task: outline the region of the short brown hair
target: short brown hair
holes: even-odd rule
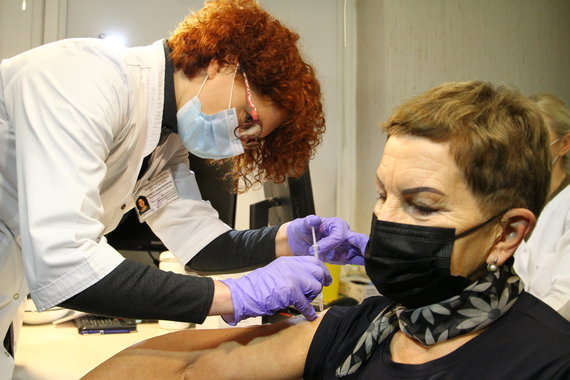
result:
[[[285,111],[286,119],[284,123],[262,140],[260,148],[234,158],[232,176],[236,179],[243,178],[246,190],[254,183],[269,180],[282,183],[288,175],[296,176],[303,173],[314,155],[316,146],[320,144],[325,130],[325,122],[321,99],[321,89],[312,66],[304,61],[297,46],[299,35],[283,25],[251,0],[213,0],[206,2],[203,8],[187,16],[170,37],[168,42],[172,52],[171,58],[175,66],[183,70],[187,76],[192,77],[203,68],[207,67],[211,59],[215,58],[223,65],[239,63],[255,90]]]
[[[546,124],[551,130],[555,137],[560,138],[570,133],[570,110],[564,101],[555,95],[547,93],[540,93],[530,96],[530,99],[534,101],[544,116]],[[570,152],[562,157],[564,169],[567,175],[570,176]]]
[[[550,155],[547,131],[540,113],[535,104],[517,91],[503,86],[496,87],[487,82],[471,81],[443,83],[399,106],[383,126],[389,135],[405,134],[424,137],[436,142],[449,142],[450,152],[472,191],[490,215],[503,209],[519,207],[529,209],[538,217],[546,201],[550,180]]]

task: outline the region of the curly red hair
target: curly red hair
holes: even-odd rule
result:
[[[238,190],[238,178],[243,180],[241,191],[247,190],[254,184],[269,180],[282,183],[288,176],[299,176],[307,169],[309,160],[314,156],[316,146],[320,145],[325,128],[325,120],[321,100],[321,89],[312,66],[304,61],[297,46],[299,35],[286,27],[251,0],[212,0],[206,2],[203,8],[188,15],[180,24],[168,40],[173,64],[189,77],[193,77],[201,70],[207,67],[212,59],[216,59],[223,65],[231,65],[239,62],[241,69],[246,73],[251,85],[260,95],[269,99],[286,113],[285,122],[262,140],[259,148],[231,159],[233,163],[230,175],[235,179],[234,190]]]

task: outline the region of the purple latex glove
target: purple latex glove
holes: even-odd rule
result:
[[[272,315],[277,311],[288,307],[292,305],[309,320],[316,319],[316,312],[310,302],[321,292],[323,285],[329,285],[332,281],[331,275],[322,262],[313,257],[282,257],[277,259],[265,266],[237,279],[220,280],[230,288],[234,311],[233,317],[223,317],[228,324],[234,325],[243,319],[256,316]]]
[[[291,251],[296,256],[314,255],[311,226],[315,227],[315,233],[319,250],[319,257],[322,261],[333,264],[349,264],[364,265],[364,251],[369,238],[367,235],[351,231],[347,222],[340,218],[335,217],[329,218],[310,215],[304,218],[299,218],[292,221],[287,228],[288,240]]]

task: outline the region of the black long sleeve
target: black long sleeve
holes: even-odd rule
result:
[[[264,227],[260,229],[239,231],[235,230],[228,231],[219,236],[202,249],[198,254],[187,263],[187,267],[196,272],[201,274],[218,273],[233,273],[245,271],[265,265],[275,259],[275,238],[279,226],[273,226],[269,227]]]
[[[97,314],[128,318],[145,319],[159,319],[197,323],[201,323],[205,320],[212,303],[214,292],[214,284],[210,278],[185,275],[162,271],[131,260],[125,260],[104,278],[78,294],[62,302],[59,306],[76,310]],[[231,230],[219,236],[202,249],[187,265],[192,270],[199,273],[220,273],[241,272],[264,265],[275,259],[275,238],[279,225],[255,230],[236,231]]]
[[[214,285],[212,279],[166,272],[131,260],[125,260],[106,276],[96,283],[78,294],[63,302],[58,306],[96,314],[135,319],[158,319],[198,323],[202,323],[205,319],[212,304],[214,292]]]

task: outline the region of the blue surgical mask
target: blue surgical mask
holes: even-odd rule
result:
[[[196,96],[187,103],[177,112],[178,128],[178,133],[184,147],[193,154],[199,157],[209,159],[222,159],[237,156],[244,153],[244,149],[240,139],[235,136],[234,131],[238,124],[237,112],[235,108],[230,108],[233,89],[233,84],[230,94],[230,100],[227,109],[214,114],[209,115],[202,112],[202,107],[199,98],[198,98],[208,78],[206,77]]]

